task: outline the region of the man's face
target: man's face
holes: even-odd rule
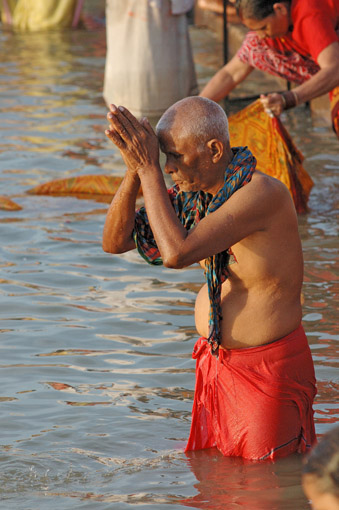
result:
[[[161,151],[166,155],[166,162],[164,170],[166,174],[170,175],[174,183],[178,185],[181,191],[198,191],[200,190],[213,192],[211,188],[214,185],[211,158],[211,154],[207,146],[202,144],[199,146],[190,136],[181,137],[174,128],[169,130],[163,130],[158,133]]]
[[[290,23],[289,17],[289,13],[286,7],[282,4],[274,4],[274,11],[272,14],[261,20],[250,18],[243,17],[242,20],[243,24],[251,30],[255,31],[260,38],[271,37],[269,38],[281,37],[285,36],[288,32]]]

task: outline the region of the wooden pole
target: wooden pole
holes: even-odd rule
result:
[[[223,0],[223,48],[224,66],[228,61],[228,36],[227,17],[227,8],[228,0]]]

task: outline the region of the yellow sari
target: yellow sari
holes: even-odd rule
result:
[[[247,145],[257,160],[257,169],[282,181],[288,188],[292,196],[297,212],[302,213],[308,211],[307,202],[314,183],[302,164],[304,157],[294,144],[289,134],[279,118],[269,116],[264,110],[259,99],[239,112],[229,117],[229,126],[231,146],[243,146]]]
[[[41,31],[45,30],[70,28],[78,23],[83,0],[1,0],[1,19],[2,23],[12,26],[15,31]]]

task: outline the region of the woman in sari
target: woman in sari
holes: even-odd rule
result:
[[[273,93],[262,97],[263,106],[279,116],[282,111],[291,108],[327,93],[330,94],[333,129],[339,137],[339,0],[292,0],[280,2],[273,0],[236,0],[236,6],[243,23],[250,29],[237,53],[223,68],[219,70],[204,88],[200,95],[218,101],[227,95],[256,68],[295,83],[297,87],[282,93]]]

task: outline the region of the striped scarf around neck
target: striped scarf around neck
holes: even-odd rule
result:
[[[256,160],[247,147],[232,147],[234,156],[225,171],[224,183],[222,188],[214,195],[202,191],[194,192],[186,192],[180,191],[177,184],[168,190],[170,200],[180,221],[188,231],[203,218],[216,210],[228,200],[234,192],[250,181],[256,166]],[[209,257],[205,261],[205,275],[207,286],[210,306],[209,317],[209,335],[207,339],[211,346],[212,353],[217,355],[221,340],[221,332],[220,323],[222,319],[221,304],[221,286],[228,276],[227,268],[229,261],[229,254],[227,250]],[[146,209],[143,207],[136,212],[133,236],[139,254],[150,264],[159,265],[163,263],[148,220]]]

